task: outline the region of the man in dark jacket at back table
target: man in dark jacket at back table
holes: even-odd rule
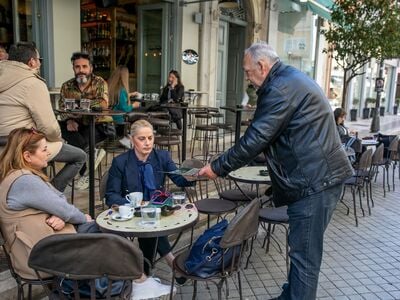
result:
[[[276,206],[288,205],[289,225],[290,269],[287,283],[283,285],[283,293],[276,299],[309,300],[315,299],[323,250],[323,235],[341,194],[344,180],[352,176],[353,171],[340,142],[330,106],[326,97],[316,82],[295,68],[283,64],[274,50],[264,42],[254,44],[245,51],[243,66],[246,77],[258,90],[257,108],[252,122],[239,142],[214,161],[200,170],[199,174],[214,178],[218,176],[225,176],[230,172],[245,165],[261,152],[265,152],[273,189],[273,199]]]

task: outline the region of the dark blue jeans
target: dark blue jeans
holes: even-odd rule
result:
[[[311,300],[316,299],[318,280],[322,258],[323,250],[323,239],[325,230],[330,222],[331,218],[341,194],[343,186],[340,184],[299,200],[288,206],[289,226],[290,268],[288,282],[283,285],[283,293],[277,298],[281,300]]]

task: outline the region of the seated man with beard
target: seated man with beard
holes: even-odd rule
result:
[[[93,74],[93,69],[92,58],[88,53],[82,52],[76,52],[72,54],[71,61],[75,77],[62,84],[59,107],[64,108],[64,99],[71,98],[76,100],[87,99],[91,100],[90,107],[100,107],[106,109],[108,106],[108,87],[106,81],[102,78]],[[60,126],[63,138],[70,144],[80,148],[88,152],[89,140],[89,123],[87,118],[74,115],[75,114],[65,114],[61,116]],[[95,143],[101,142],[107,137],[104,131],[104,126],[105,122],[112,121],[112,117],[108,120],[97,120],[95,131]],[[86,189],[89,184],[88,176],[85,172],[87,168],[83,167],[80,172],[81,177],[76,184],[77,189]],[[96,154],[95,169],[106,154],[104,150],[100,149]]]

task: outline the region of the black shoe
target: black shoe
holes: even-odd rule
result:
[[[182,285],[186,283],[187,279],[186,277],[175,277],[175,280],[178,285]]]

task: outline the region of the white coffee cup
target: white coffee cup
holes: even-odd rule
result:
[[[120,205],[119,208],[119,213],[121,218],[128,218],[132,216],[132,208],[128,206]]]
[[[125,197],[128,202],[129,202],[132,207],[136,207],[140,206],[143,199],[143,193],[141,192],[134,192],[127,194]]]

